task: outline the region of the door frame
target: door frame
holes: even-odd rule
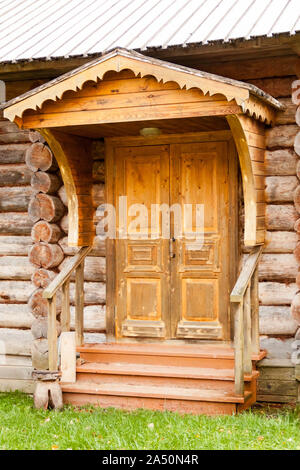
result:
[[[238,155],[231,131],[229,130],[224,130],[220,131],[215,131],[179,134],[166,134],[153,137],[114,137],[105,139],[105,202],[113,205],[115,201],[115,187],[114,183],[115,169],[115,147],[157,145],[183,143],[227,142],[228,146],[229,172],[235,184],[229,184],[229,203],[230,207],[228,220],[229,226],[235,228],[229,231],[232,260],[229,264],[229,287],[232,289],[236,280],[238,271],[240,253],[239,252],[239,239],[240,235],[239,220],[239,207],[238,200],[239,196],[238,165]],[[117,338],[116,331],[116,313],[115,309],[116,289],[116,247],[115,240],[111,239],[106,239],[106,335],[108,341],[137,342],[150,342],[151,338]],[[225,341],[229,341],[233,339],[233,323],[230,313],[230,305],[228,301],[228,324],[225,328]],[[170,340],[183,343],[195,342],[195,340],[182,339]],[[197,340],[203,342],[208,340]]]

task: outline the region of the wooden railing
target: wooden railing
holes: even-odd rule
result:
[[[57,333],[56,321],[57,315],[56,301],[57,297],[57,291],[61,288],[62,292],[61,305],[61,331],[64,332],[70,331],[70,295],[69,291],[71,274],[75,271],[75,327],[76,345],[81,345],[83,342],[83,332],[84,324],[83,319],[84,297],[84,262],[85,258],[92,248],[92,246],[80,248],[77,254],[72,257],[61,272],[55,278],[43,292],[43,297],[47,299],[48,303],[48,345],[49,367],[49,371],[56,371],[58,368]]]
[[[252,249],[243,267],[236,283],[230,295],[231,309],[233,313],[234,323],[234,339],[235,361],[235,393],[239,395],[244,395],[244,374],[252,374],[252,354],[259,354],[259,326],[258,283],[258,267],[257,267],[263,246],[257,246]]]

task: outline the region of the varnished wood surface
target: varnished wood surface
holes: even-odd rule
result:
[[[229,212],[233,222],[232,214],[229,208],[229,179],[231,183],[230,201],[232,205],[236,199],[234,193],[236,173],[230,176],[229,153],[231,148],[227,142],[231,135],[225,131],[215,133],[192,134],[185,136],[159,136],[156,143],[154,138],[147,139],[143,138],[109,139],[106,144],[110,151],[107,163],[107,201],[117,207],[120,196],[127,196],[128,207],[138,202],[146,205],[148,209],[155,203],[168,205],[189,203],[205,205],[205,238],[204,243],[196,257],[189,260],[188,238],[173,241],[175,259],[170,258],[170,241],[160,239],[162,227],[158,228],[158,240],[108,240],[108,246],[116,261],[116,265],[109,259],[110,271],[109,278],[116,278],[115,293],[109,293],[107,323],[111,335],[123,336],[167,338],[171,337],[228,339],[230,335],[228,310],[230,279],[229,265],[226,260],[228,253],[235,255],[237,243],[233,232],[237,235],[234,227],[229,227]],[[177,235],[171,225],[170,240]],[[126,227],[120,238],[128,236]],[[169,292],[172,292],[172,306],[170,306]],[[148,234],[150,226],[142,228]],[[194,292],[194,296],[187,292],[188,288]],[[205,142],[207,138],[216,142]],[[120,222],[117,214],[117,227]],[[187,229],[195,231],[194,226]],[[233,257],[232,264],[237,262]]]

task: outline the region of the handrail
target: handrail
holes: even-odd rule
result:
[[[257,246],[253,248],[245,262],[230,296],[230,300],[234,318],[234,348],[235,362],[234,366],[235,372],[235,393],[239,395],[244,395],[244,374],[252,374],[252,353],[259,353],[259,329],[258,284],[258,263],[264,246]]]
[[[248,257],[240,273],[236,283],[230,295],[230,302],[240,302],[243,300],[245,292],[250,280],[257,265],[263,248],[262,244],[253,248]]]
[[[75,270],[75,330],[76,344],[81,345],[83,341],[83,332],[84,328],[83,321],[84,295],[84,262],[85,258],[92,248],[92,246],[85,246],[80,249],[68,262],[62,270],[48,286],[43,293],[43,297],[48,301],[48,347],[49,371],[56,371],[58,367],[57,334],[57,293],[58,289],[62,288],[61,309],[61,331],[64,332],[70,331],[70,302],[69,287],[71,275]]]
[[[75,254],[72,258],[68,260],[65,267],[62,270],[45,289],[43,293],[43,298],[49,299],[53,297],[56,292],[70,277],[73,271],[80,265],[82,261],[92,249],[92,246],[81,247],[78,253]]]

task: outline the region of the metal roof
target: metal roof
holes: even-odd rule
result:
[[[235,39],[242,38],[246,40],[258,36],[270,36],[282,33],[294,34],[300,27],[300,0],[58,0],[0,0],[0,62],[5,62],[43,58],[67,57],[79,55],[87,56],[91,54],[102,53],[117,47],[121,47],[143,51],[157,47],[165,48],[176,46],[185,47],[196,43],[205,44],[214,41],[230,42]]]

